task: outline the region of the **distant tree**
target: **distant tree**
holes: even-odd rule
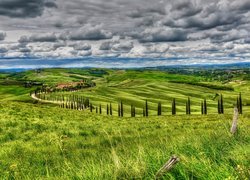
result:
[[[205,98],[204,101],[204,114],[207,115],[207,102]]]
[[[107,103],[107,107],[106,112],[107,110],[107,115],[109,115],[109,105]]]
[[[186,103],[186,114],[189,115],[191,114],[191,104],[189,96],[188,99]]]
[[[176,115],[176,102],[175,97],[172,102],[172,115]]]
[[[131,117],[134,117],[133,109],[133,105],[131,103]]]
[[[203,116],[204,112],[204,105],[202,100],[201,102],[201,113]]]
[[[239,101],[238,99],[239,103],[239,109],[238,107],[239,114],[243,114],[243,109],[242,96],[240,92],[239,97]]]
[[[100,103],[99,108],[99,114],[102,114],[102,107]]]
[[[220,104],[221,108],[220,106],[221,110],[221,114],[224,114],[224,108],[223,95],[221,93],[220,100]]]
[[[148,101],[146,99],[145,106],[145,115],[147,118],[149,114],[148,105]]]
[[[122,100],[121,102],[120,109],[121,113],[120,114],[122,118],[124,114],[123,104]]]
[[[160,116],[162,115],[162,107],[161,102],[158,102],[158,110],[157,115]]]
[[[90,104],[90,112],[94,111],[93,110],[93,106],[94,105]]]
[[[118,104],[118,117],[122,116],[121,115],[121,108],[119,102]]]
[[[217,105],[218,109],[218,114],[221,114],[221,103],[219,98],[218,100],[218,107]]]
[[[113,112],[112,111],[112,105],[111,102],[109,108],[110,106],[110,114],[112,117]]]

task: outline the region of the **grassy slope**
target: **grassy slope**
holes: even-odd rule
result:
[[[69,179],[131,179],[135,178],[144,179],[151,179],[157,171],[172,154],[176,154],[181,158],[181,162],[164,179],[222,179],[229,178],[234,179],[238,178],[245,179],[249,178],[250,131],[249,112],[245,113],[240,119],[239,132],[234,138],[229,132],[232,115],[232,109],[228,109],[227,115],[211,115],[205,116],[195,115],[187,116],[183,115],[142,118],[121,118],[96,115],[84,112],[60,109],[51,105],[41,104],[32,100],[27,96],[30,90],[17,86],[6,86],[0,85],[1,98],[0,103],[0,160],[0,178],[32,179],[36,178]],[[217,90],[188,85],[173,84],[163,80],[165,73],[157,73],[155,77],[146,73],[136,74],[132,72],[127,75],[122,71],[116,72],[110,71],[111,76],[95,79],[99,86],[93,90],[83,91],[82,95],[91,96],[99,103],[106,96],[110,97],[104,100],[117,102],[119,98],[130,99],[134,102],[142,103],[145,98],[152,96],[151,100],[158,99],[165,99],[169,104],[170,95],[178,96],[179,101],[187,96],[193,96],[195,101],[199,102],[200,97],[213,95]],[[249,84],[231,83],[238,91],[245,90],[245,98],[248,94]],[[52,70],[46,70],[45,74],[50,74],[46,79],[49,83],[54,75]],[[230,94],[237,94],[237,92],[222,91],[230,103]],[[76,71],[80,75],[89,76],[89,73]],[[58,70],[59,76],[68,72]],[[31,73],[29,76],[37,80],[35,75]],[[63,77],[57,79],[62,82]],[[146,90],[141,90],[142,86]],[[160,90],[155,91],[155,87]]]
[[[0,117],[1,121],[0,136],[1,149],[0,152],[0,178],[14,177],[22,179],[25,178],[77,178],[90,179],[137,178],[152,178],[157,171],[172,154],[178,155],[181,159],[181,161],[174,170],[166,176],[166,179],[172,178],[181,179],[224,179],[229,177],[236,178],[243,178],[249,176],[249,167],[250,139],[249,135],[250,131],[250,123],[247,116],[240,118],[239,132],[234,138],[229,132],[231,119],[231,115],[210,115],[205,117],[192,115],[193,116],[177,116],[138,118],[134,119],[130,118],[118,119],[120,118],[95,115],[89,113],[69,110],[62,111],[59,108],[38,104],[31,106],[25,103],[15,103],[1,103],[0,110]]]
[[[145,103],[146,98],[149,102],[150,115],[156,115],[157,103],[161,100],[163,107],[163,113],[167,115],[171,115],[171,103],[173,98],[176,98],[177,104],[177,113],[181,114],[185,114],[185,104],[188,97],[191,97],[192,113],[196,114],[200,114],[200,102],[205,98],[207,99],[208,107],[208,113],[217,113],[217,99],[219,98],[214,99],[216,94],[223,94],[225,106],[225,113],[231,113],[237,97],[240,91],[244,99],[244,105],[250,104],[249,91],[245,89],[250,87],[247,85],[239,85],[237,82],[224,85],[219,82],[214,82],[212,83],[218,86],[231,86],[236,87],[236,91],[230,91],[214,89],[182,83],[171,83],[173,79],[185,82],[203,82],[204,79],[200,77],[183,75],[174,75],[163,72],[155,71],[146,71],[142,72],[134,71],[117,71],[115,72],[110,72],[110,75],[97,79],[97,87],[73,93],[74,94],[80,95],[90,99],[95,106],[99,106],[100,103],[105,110],[107,104],[111,102],[113,105],[114,111],[117,111],[117,103],[122,100],[125,105],[125,115],[130,117],[130,105],[132,104],[136,106],[138,115],[142,115],[142,108]]]

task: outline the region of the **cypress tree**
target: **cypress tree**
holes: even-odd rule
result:
[[[131,117],[134,117],[133,109],[133,105],[131,105]]]
[[[188,102],[186,102],[186,115],[188,115]]]
[[[119,102],[118,104],[118,117],[122,116],[121,115],[121,110]]]
[[[239,109],[239,114],[243,114],[243,110],[242,97],[240,92],[239,97],[239,107],[238,111]]]
[[[88,98],[86,98],[84,104],[85,108],[88,108],[89,107],[89,103],[90,103]]]
[[[110,107],[109,105],[110,110],[110,114],[112,117],[112,104],[110,102]]]
[[[158,111],[157,115],[159,116],[162,115],[162,109],[161,102],[158,102]]]
[[[238,96],[236,100],[236,105],[239,112],[240,106],[239,102],[239,98]]]
[[[102,107],[100,103],[99,108],[99,114],[102,114]]]
[[[203,116],[204,112],[204,105],[202,100],[201,102],[201,113]]]
[[[224,114],[224,106],[223,99],[223,95],[221,93],[221,101],[220,99],[221,103],[220,101],[221,109],[220,107],[221,111],[221,114]]]
[[[121,100],[121,107],[120,105],[121,114],[120,112],[122,118],[124,114],[123,103]]]
[[[186,114],[189,115],[191,114],[191,106],[190,108],[191,104],[189,96],[188,99],[186,103]]]
[[[218,114],[221,114],[221,110],[220,99],[218,99],[218,109],[217,107],[218,111]]]
[[[88,97],[87,99],[87,106],[88,108],[90,106],[90,102]]]
[[[145,106],[145,115],[147,118],[149,114],[148,113],[148,103],[146,99]]]
[[[176,102],[175,97],[172,102],[172,115],[176,115]]]
[[[188,98],[188,102],[187,100],[188,108],[188,113],[190,116],[191,112],[191,102],[189,96]]]
[[[204,101],[204,114],[207,115],[207,103],[205,98]]]
[[[107,115],[109,115],[109,105],[107,103]]]
[[[94,111],[93,110],[92,111],[93,107],[91,103],[90,106],[90,112]]]

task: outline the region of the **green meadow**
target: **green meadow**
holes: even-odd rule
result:
[[[178,156],[180,160],[171,170],[163,175],[160,179],[250,179],[250,78],[248,70],[199,70],[195,69],[181,70],[170,70],[142,69],[128,70],[96,69],[44,69],[42,70],[33,70],[17,73],[0,73],[0,179],[154,179],[157,172],[172,155]],[[52,86],[62,83],[79,81],[85,78],[96,83],[95,87],[83,89],[75,92],[58,92],[53,94],[68,96],[72,94],[88,98],[95,107],[103,106],[103,114],[92,113],[87,110],[83,111],[64,109],[55,104],[34,100],[28,95],[40,86],[24,87],[25,82],[37,82]],[[239,118],[237,133],[232,135],[230,131],[236,99],[241,91],[243,99],[243,114]],[[217,101],[220,94],[224,97],[225,114],[217,114]],[[208,109],[208,115],[201,115],[200,104],[205,97],[207,99]],[[117,105],[121,100],[124,104],[125,117],[117,117]],[[142,110],[146,99],[149,104],[149,117],[142,117]],[[185,115],[185,106],[188,96],[191,100],[191,115]],[[176,97],[177,115],[171,115],[171,101]],[[111,102],[113,106],[113,116],[105,115],[106,105]],[[130,118],[130,107],[132,103],[136,108],[136,118]],[[157,116],[157,105],[160,100],[162,104],[163,116]]]

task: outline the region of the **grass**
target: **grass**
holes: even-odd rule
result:
[[[141,72],[128,70],[128,71],[121,70],[117,71],[109,72],[109,75],[96,79],[97,87],[84,90],[72,93],[62,93],[62,95],[71,95],[73,94],[89,98],[92,104],[97,107],[101,104],[105,110],[107,104],[112,103],[115,114],[117,114],[118,104],[121,100],[124,105],[125,116],[130,116],[130,110],[131,104],[136,106],[137,115],[142,116],[142,109],[145,104],[145,100],[147,99],[149,103],[149,114],[153,116],[157,114],[157,106],[158,102],[162,102],[163,114],[167,115],[171,115],[171,104],[174,97],[177,103],[177,114],[185,114],[185,104],[189,96],[191,99],[191,108],[192,114],[200,114],[201,104],[202,99],[207,99],[208,109],[208,113],[213,114],[217,114],[218,95],[222,94],[224,98],[225,113],[231,113],[235,103],[236,103],[236,99],[241,91],[244,98],[244,104],[245,106],[250,104],[250,91],[246,90],[249,86],[240,85],[235,82],[224,84],[220,82],[205,82],[202,77],[191,76],[176,74],[172,75],[165,72],[157,71],[146,71]],[[173,79],[176,79],[177,83],[173,83]],[[244,109],[249,112],[249,107]],[[191,84],[190,81],[196,82]],[[235,91],[231,90],[235,88]]]
[[[234,91],[221,91],[204,87],[169,82],[165,72],[142,72],[136,76],[131,75],[139,72],[109,70],[102,76],[94,77],[84,72],[79,73],[80,70],[55,70],[55,74],[63,76],[69,72],[94,78],[98,87],[75,93],[85,96],[89,96],[92,101],[98,104],[102,102],[116,102],[123,98],[127,109],[131,102],[139,106],[143,105],[145,99],[149,99],[151,108],[161,99],[165,105],[164,116],[155,116],[156,112],[153,108],[149,109],[151,115],[147,118],[140,117],[132,118],[128,117],[120,118],[113,116],[100,115],[86,111],[81,111],[62,109],[54,105],[41,103],[31,99],[29,95],[30,89],[15,85],[0,85],[0,91],[0,179],[154,179],[155,174],[174,153],[182,160],[162,179],[250,179],[250,161],[249,157],[250,151],[250,116],[248,107],[244,106],[244,114],[240,116],[237,134],[233,136],[229,132],[232,119],[232,104],[238,92],[244,90],[244,103],[247,104],[249,100],[248,82],[241,84],[232,81],[230,85],[234,87]],[[208,97],[210,104],[215,93],[223,93],[227,109],[225,115],[219,115],[215,113],[204,116],[198,114],[198,104],[201,98]],[[183,115],[182,107],[188,95],[194,102],[193,115]],[[170,99],[175,95],[179,103],[179,113],[175,116],[169,116]],[[53,76],[53,70],[44,70],[51,73],[45,81],[49,81]],[[205,81],[199,77],[191,76],[198,81]],[[210,112],[215,111],[215,107],[211,105]],[[153,79],[149,74],[155,74]],[[221,82],[212,82],[217,85]],[[37,80],[34,74],[33,79]],[[182,75],[173,75],[177,77]]]
[[[174,170],[167,174],[166,179],[208,179],[245,178],[249,177],[249,160],[248,156],[250,152],[250,124],[245,115],[240,118],[239,130],[237,135],[233,137],[229,132],[232,115],[217,115],[201,116],[197,115],[187,116],[172,116],[141,118],[120,118],[96,115],[85,112],[68,110],[62,111],[58,108],[39,104],[31,106],[25,103],[1,103],[1,117],[0,141],[1,145],[0,156],[0,179],[15,177],[19,179],[49,178],[56,179],[138,179],[152,179],[158,170],[173,153],[179,156],[181,161]]]

